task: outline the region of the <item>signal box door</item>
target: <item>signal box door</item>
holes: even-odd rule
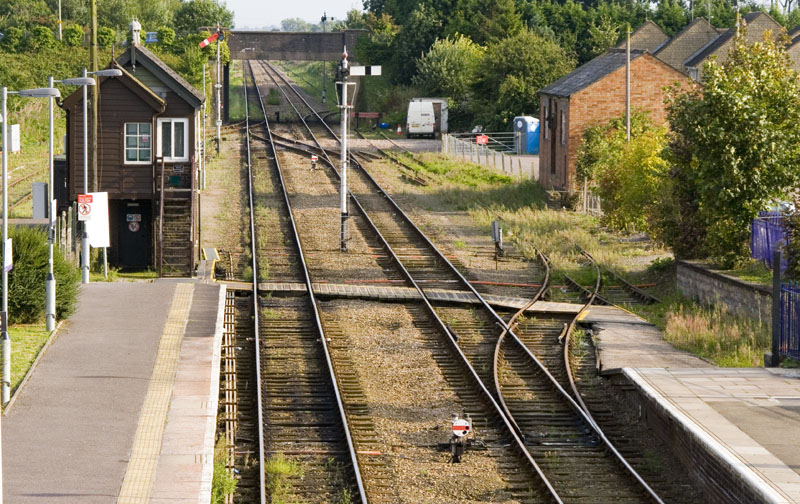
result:
[[[151,259],[152,229],[150,201],[142,201],[137,203],[124,203],[120,206],[119,219],[119,265],[123,268],[146,268],[152,265]]]

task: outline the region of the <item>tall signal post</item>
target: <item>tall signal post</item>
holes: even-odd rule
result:
[[[343,53],[343,57],[337,69],[337,87],[341,96],[340,100],[341,118],[341,131],[340,135],[341,149],[341,157],[340,161],[341,169],[340,186],[341,198],[341,236],[340,247],[342,252],[347,251],[346,238],[346,223],[348,215],[348,198],[347,173],[348,156],[347,149],[347,128],[349,116],[349,110],[353,107],[348,104],[348,86],[356,84],[347,81],[349,76],[381,75],[381,66],[349,66],[347,59],[348,55],[345,47]]]

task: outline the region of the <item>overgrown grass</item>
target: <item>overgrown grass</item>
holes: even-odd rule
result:
[[[744,281],[767,286],[771,286],[772,282],[772,272],[763,262],[750,259],[731,269],[724,270],[720,270],[720,272],[740,279]]]
[[[11,340],[11,388],[12,392],[17,388],[43,346],[49,336],[49,332],[45,330],[45,324],[33,324],[31,325],[14,325],[9,328],[9,333]]]
[[[226,495],[231,495],[235,492],[237,484],[237,480],[233,475],[229,474],[226,468],[226,445],[224,437],[220,437],[215,445],[212,484],[212,493],[211,504],[224,504]]]
[[[288,498],[291,487],[291,478],[302,478],[304,474],[302,468],[298,462],[288,459],[282,454],[278,454],[265,459],[266,488],[272,504],[290,504]]]
[[[305,61],[301,62],[281,62],[276,65],[286,73],[286,75],[310,95],[321,101],[322,93],[322,62],[312,62]],[[337,100],[335,81],[335,62],[327,62],[326,89],[326,103],[330,110],[336,110]]]
[[[272,86],[269,90],[267,98],[267,103],[274,106],[279,105],[281,100],[281,95],[279,90]]]
[[[482,167],[454,167],[451,175],[449,162],[438,162],[439,155],[430,154],[416,157],[420,170],[425,170],[433,184],[437,202],[443,202],[448,209],[466,210],[488,235],[491,221],[498,220],[502,223],[507,240],[514,243],[524,255],[533,259],[536,248],[547,254],[552,264],[552,285],[563,285],[564,273],[585,286],[593,285],[596,277],[585,258],[578,253],[577,245],[589,252],[600,264],[621,274],[633,283],[656,283],[656,287],[650,290],[664,301],[654,306],[637,305],[630,308],[665,331],[665,339],[680,348],[712,361],[721,366],[760,366],[770,343],[770,323],[735,316],[720,308],[704,307],[682,297],[675,291],[675,266],[670,253],[641,236],[627,236],[605,230],[596,218],[578,213],[552,210],[545,208],[546,193],[533,181],[495,178]],[[759,264],[751,264],[736,271],[739,276],[752,281],[766,278],[765,271]],[[558,288],[551,291],[558,298]]]

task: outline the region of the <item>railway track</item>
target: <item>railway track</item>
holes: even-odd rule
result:
[[[621,502],[662,501],[614,448],[585,409],[579,405],[528,346],[536,347],[538,341],[548,341],[555,333],[557,346],[575,324],[556,319],[525,324],[517,320],[519,313],[507,322],[484,301],[480,294],[414,224],[355,159],[351,157],[352,173],[350,197],[354,205],[380,236],[399,267],[422,295],[430,314],[447,334],[493,404],[503,400],[503,385],[499,382],[494,394],[485,385],[491,383],[492,370],[501,369],[501,377],[507,369],[517,381],[513,384],[506,382],[506,388],[513,387],[525,400],[515,402],[513,393],[501,416],[549,493],[549,497],[557,502]],[[475,316],[472,309],[454,307],[434,308],[425,297],[425,288],[452,288],[454,284],[469,290],[484,303],[481,312]],[[586,485],[576,480],[573,470],[605,481],[602,493],[586,489]],[[337,169],[309,129],[310,137],[333,171]],[[304,152],[314,151],[312,144],[299,147],[295,142],[294,148]],[[515,325],[523,337],[530,335],[526,343],[508,325]],[[542,282],[536,298],[544,292],[547,282]],[[522,438],[534,440],[538,437],[540,442],[522,443]],[[328,128],[331,137],[337,136]]]
[[[265,480],[262,484],[263,493],[269,492],[271,499],[299,500],[305,502],[326,502],[345,501],[350,498],[365,501],[365,494],[342,397],[348,390],[340,391],[313,292],[309,288],[306,293],[283,297],[271,296],[260,301],[258,311],[261,315],[258,323],[260,367],[262,429],[264,441],[262,451]],[[290,201],[284,187],[280,164],[270,137],[269,124],[266,120],[259,129],[268,142],[254,141],[253,146],[251,181],[257,176],[266,179],[260,188],[255,213],[272,210],[280,224],[267,232],[253,230],[254,292],[257,292],[258,268],[258,254],[265,254],[269,261],[271,275],[284,281],[305,282],[310,288],[310,280],[301,244],[296,230]],[[254,99],[263,111],[263,104],[258,86],[253,83]],[[246,95],[246,113],[249,117],[249,101]],[[248,143],[252,142],[248,126]]]

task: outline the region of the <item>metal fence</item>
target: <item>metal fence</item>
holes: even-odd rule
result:
[[[538,156],[520,156],[514,155],[514,133],[482,133],[488,137],[488,144],[479,144],[475,143],[476,134],[442,134],[442,152],[450,156],[492,168],[508,175],[538,179]]]
[[[781,284],[780,303],[780,322],[779,353],[796,359],[800,359],[800,286],[794,281],[792,284]]]
[[[785,215],[779,212],[760,212],[758,217],[752,221],[751,230],[751,241],[750,246],[752,258],[764,262],[770,269],[774,268],[772,263],[774,252],[784,245],[787,239],[785,224]],[[787,261],[784,254],[782,254],[780,269],[783,274],[787,268]]]

